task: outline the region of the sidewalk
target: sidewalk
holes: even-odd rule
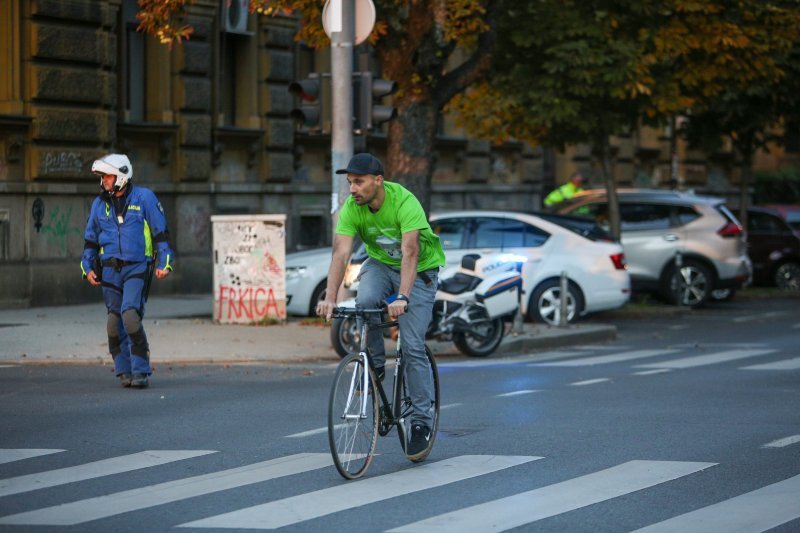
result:
[[[330,327],[320,322],[292,317],[286,324],[263,326],[219,325],[211,321],[212,301],[211,295],[183,295],[151,298],[148,303],[144,323],[150,344],[153,363],[210,363],[217,364],[250,362],[282,364],[336,363],[339,359],[330,345]],[[111,364],[105,332],[105,308],[102,302],[94,304],[7,310],[0,310],[0,363],[44,364],[49,363]],[[579,324],[561,328],[527,324],[523,334],[507,336],[493,357],[548,350],[564,346],[608,341],[616,338],[616,327],[608,325]],[[436,355],[462,357],[451,343],[433,342],[428,344]]]

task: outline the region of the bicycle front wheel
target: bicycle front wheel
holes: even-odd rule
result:
[[[426,344],[425,350],[429,365],[433,395],[429,408],[432,419],[432,426],[427,448],[422,455],[415,459],[414,462],[424,461],[430,453],[434,444],[439,422],[440,400],[440,387],[438,369],[432,353]],[[407,447],[411,434],[411,420],[413,412],[413,407],[406,380],[404,375],[398,375],[400,396],[398,400],[400,407],[400,415],[397,422],[398,434],[403,451],[407,455]]]
[[[370,376],[368,390],[362,394],[364,372],[370,370],[365,367],[363,357],[357,354],[349,354],[341,361],[336,371],[329,398],[328,415],[328,430],[329,444],[334,464],[341,475],[348,479],[355,479],[363,475],[372,460],[376,445],[379,419],[378,400],[374,377]]]

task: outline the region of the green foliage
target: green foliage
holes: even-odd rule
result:
[[[764,172],[755,172],[754,195],[754,202],[756,205],[773,203],[778,204],[791,204],[800,203],[800,167],[789,167],[778,171]]]

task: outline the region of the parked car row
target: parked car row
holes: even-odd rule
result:
[[[665,300],[690,306],[702,306],[711,296],[712,291],[722,289],[738,289],[751,279],[752,265],[747,253],[747,245],[743,228],[721,199],[668,190],[620,189],[618,194],[621,230],[621,242],[625,251],[634,290],[659,293]],[[607,229],[609,220],[608,203],[605,190],[589,190],[578,194],[557,207],[558,212],[586,218]]]
[[[800,231],[791,226],[791,220],[800,221],[800,206],[750,207],[746,231],[722,199],[675,191],[642,189],[620,189],[618,193],[621,227],[621,244],[609,238],[608,205],[605,190],[587,190],[556,206],[554,213],[515,213],[477,210],[435,214],[430,217],[431,227],[440,237],[449,267],[456,267],[465,254],[503,251],[526,258],[523,269],[524,311],[528,319],[556,325],[560,319],[560,275],[565,271],[568,278],[568,321],[585,314],[620,307],[629,300],[630,290],[655,292],[670,302],[697,307],[712,299],[730,299],[746,283],[773,285],[785,290],[800,290]],[[309,315],[324,296],[331,251],[330,247],[287,255],[287,309],[290,314]],[[354,288],[361,263],[367,258],[363,245],[355,249],[345,276],[345,288]]]
[[[593,223],[571,217],[490,211],[462,211],[432,215],[430,219],[431,227],[440,237],[446,256],[446,268],[459,266],[463,255],[505,252],[525,259],[522,269],[524,295],[522,310],[529,319],[554,324],[560,321],[560,278],[563,271],[568,276],[567,301],[568,320],[572,321],[583,314],[621,307],[630,299],[630,278],[627,271],[622,247]],[[288,312],[294,314],[310,314],[318,298],[323,297],[331,250],[326,248],[315,251],[287,255],[287,282]],[[366,257],[363,250],[356,250],[345,278],[345,286],[349,288],[357,276],[358,264]],[[321,292],[308,287],[321,287]]]

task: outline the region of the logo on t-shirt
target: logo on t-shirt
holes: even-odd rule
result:
[[[402,258],[401,240],[393,239],[385,235],[383,235],[375,240],[376,244],[382,248],[386,252],[389,257],[396,259]]]

